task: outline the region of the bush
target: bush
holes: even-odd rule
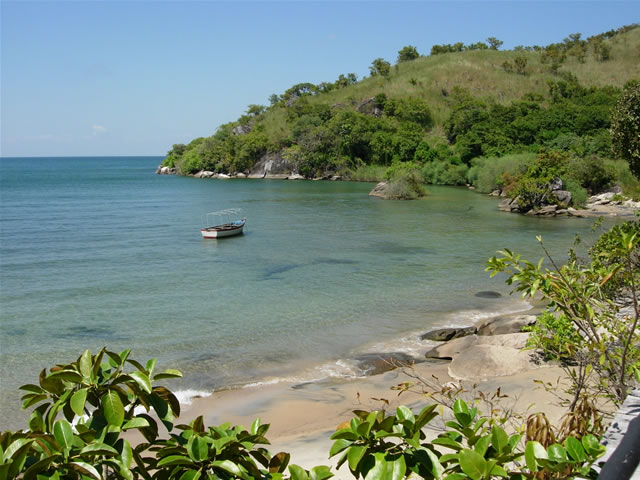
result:
[[[578,181],[573,179],[569,177],[564,180],[564,189],[572,193],[571,205],[574,207],[581,208],[586,205],[589,195],[586,189],[582,187]]]
[[[532,153],[524,153],[520,154],[512,154],[501,157],[489,157],[491,158],[480,157],[473,160],[468,175],[469,182],[481,193],[489,193],[495,190],[503,190],[505,186],[505,173],[510,177],[517,177],[525,173],[530,165],[535,161],[536,155]]]
[[[427,193],[422,185],[423,179],[417,166],[414,163],[408,162],[406,163],[396,163],[387,169],[385,176],[389,183],[389,195],[392,198],[407,199],[415,199],[423,196]]]
[[[528,346],[541,349],[543,353],[545,360],[565,360],[570,359],[576,347],[582,345],[583,339],[572,322],[567,316],[562,314],[555,315],[551,312],[547,311],[541,314],[534,325],[525,327],[524,326],[523,331],[532,332],[528,342]]]

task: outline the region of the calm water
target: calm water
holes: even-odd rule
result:
[[[490,280],[484,270],[485,260],[500,248],[513,247],[536,259],[541,256],[534,237],[540,233],[555,252],[565,252],[577,232],[585,234],[591,222],[577,219],[538,219],[497,212],[495,199],[457,188],[430,187],[431,196],[413,202],[383,201],[366,196],[372,185],[346,182],[292,182],[269,180],[205,180],[153,174],[160,157],[1,159],[0,254],[1,319],[0,342],[0,429],[23,425],[16,387],[36,380],[39,371],[58,362],[74,360],[86,347],[94,351],[105,345],[114,350],[132,348],[134,359],[158,358],[161,366],[181,368],[186,376],[172,388],[206,390],[290,378],[302,380],[363,374],[353,359],[363,353],[401,350],[418,355],[424,349],[415,336],[433,326],[452,324],[464,325],[491,312],[515,311],[526,306],[516,298],[484,299],[473,295],[482,290],[509,292],[501,279]],[[231,207],[242,207],[248,220],[246,235],[224,240],[202,240],[199,232],[204,212]]]

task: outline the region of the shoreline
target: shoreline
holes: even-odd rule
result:
[[[414,392],[399,393],[391,388],[411,379],[401,367],[370,375],[354,378],[330,378],[302,383],[290,381],[221,390],[204,397],[194,397],[189,404],[184,405],[179,423],[187,423],[202,414],[206,427],[227,422],[248,426],[258,417],[272,426],[266,436],[272,442],[267,448],[273,454],[282,451],[291,453],[291,462],[308,469],[317,465],[330,465],[337,479],[352,479],[347,468],[335,471],[336,458],[330,460],[328,456],[332,442],[330,437],[340,424],[351,419],[353,409],[394,411],[401,404],[416,410],[432,402],[422,394]],[[544,411],[552,422],[557,421],[565,410],[554,404],[555,396],[547,392],[533,380],[554,382],[564,374],[558,366],[543,364],[515,374],[490,378],[477,382],[477,391],[493,394],[499,387],[502,395],[507,395],[505,406],[513,406],[515,411],[525,414]],[[411,367],[414,374],[431,379],[435,376],[442,385],[456,380],[449,373],[450,360],[425,359],[423,352],[422,360]],[[538,314],[542,308],[538,301],[527,309],[506,315],[528,314]],[[425,351],[433,346],[433,342],[425,342]],[[467,389],[475,382],[462,381]],[[476,326],[483,321],[475,321]]]

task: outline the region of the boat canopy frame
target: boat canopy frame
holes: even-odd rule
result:
[[[243,218],[241,208],[229,208],[226,209],[210,212],[203,215],[203,222],[204,228],[210,228],[221,225],[232,224],[239,221]]]

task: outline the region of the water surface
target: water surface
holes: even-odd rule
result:
[[[434,326],[453,324],[464,325],[491,312],[514,311],[526,306],[516,298],[487,298],[474,296],[479,291],[494,290],[506,295],[509,291],[500,279],[490,280],[484,269],[487,258],[503,247],[514,248],[537,260],[541,254],[534,236],[542,235],[553,252],[565,252],[577,232],[585,235],[592,220],[535,218],[497,212],[497,200],[460,188],[430,187],[430,196],[416,201],[385,201],[367,196],[371,183],[258,180],[208,180],[153,174],[160,157],[1,159],[0,254],[1,321],[0,332],[0,429],[21,427],[26,416],[19,414],[18,385],[35,381],[40,370],[59,362],[74,360],[85,348],[133,349],[135,359],[157,357],[162,366],[180,368],[186,377],[172,388],[207,390],[289,378],[305,381],[329,375],[360,375],[355,357],[380,350],[419,354],[417,335]],[[233,207],[242,208],[248,220],[246,235],[221,240],[202,240],[199,232],[204,212]]]

